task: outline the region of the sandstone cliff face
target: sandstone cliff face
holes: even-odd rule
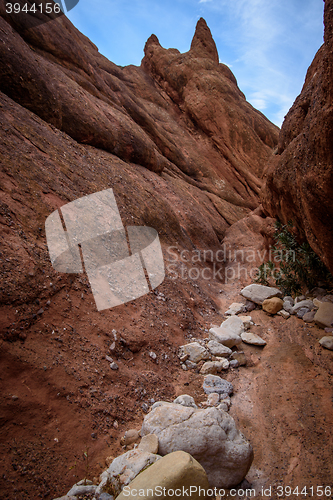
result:
[[[284,222],[292,220],[299,232],[300,236],[307,239],[314,250],[322,259],[329,269],[333,272],[333,207],[332,203],[333,185],[332,179],[333,173],[333,0],[326,0],[324,18],[325,28],[324,43],[318,52],[307,73],[302,91],[287,115],[283,124],[280,135],[277,154],[268,169],[266,182],[263,194],[263,204],[268,213]]]
[[[16,264],[5,261],[2,275],[1,300],[6,302],[27,300],[37,294],[41,261],[48,263],[44,238],[44,223],[47,216],[59,206],[84,195],[111,187],[115,192],[124,222],[151,226],[158,230],[164,244],[178,244],[183,248],[201,248],[218,249],[228,227],[258,205],[262,169],[277,142],[277,128],[247,102],[229,68],[219,63],[216,47],[208,27],[203,19],[199,20],[189,53],[181,54],[175,49],[163,50],[154,34],[147,42],[141,67],[118,67],[99,54],[97,48],[63,17],[27,30],[26,17],[5,15],[4,4],[0,4],[1,136],[1,193],[4,252],[10,257],[15,249],[19,249]],[[23,273],[12,279],[17,263],[32,276]],[[36,245],[43,256],[37,256],[33,249]]]

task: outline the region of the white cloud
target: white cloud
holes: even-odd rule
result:
[[[249,99],[252,105],[256,108],[261,111],[265,110],[267,107],[267,103],[265,99],[264,98],[256,97],[250,97]]]

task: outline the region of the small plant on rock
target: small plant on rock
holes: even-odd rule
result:
[[[264,263],[260,267],[255,282],[265,285],[273,284],[282,290],[286,294],[296,294],[300,292],[303,287],[312,288],[320,282],[324,282],[328,285],[333,282],[333,278],[331,274],[315,252],[314,252],[307,241],[300,245],[292,231],[293,223],[290,221],[284,225],[277,221],[275,225],[275,244],[272,249],[273,251],[274,259]]]

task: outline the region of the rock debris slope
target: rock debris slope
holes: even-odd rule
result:
[[[268,213],[286,223],[290,220],[294,222],[302,238],[306,238],[314,250],[322,259],[331,272],[333,271],[333,209],[332,205],[333,145],[332,137],[333,129],[333,51],[333,0],[325,0],[324,20],[325,28],[324,43],[317,53],[307,73],[303,88],[286,117],[281,130],[277,152],[268,169],[265,187],[263,194],[263,203]]]

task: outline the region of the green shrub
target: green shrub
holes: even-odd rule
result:
[[[328,286],[333,283],[333,278],[331,274],[323,263],[307,242],[300,244],[297,241],[295,236],[292,232],[293,223],[290,221],[284,225],[277,221],[275,225],[275,243],[272,249],[275,262],[269,261],[262,264],[259,269],[255,282],[265,285],[269,285],[273,284],[282,290],[283,294],[290,294],[294,295],[300,292],[305,287],[310,289],[322,282]]]

